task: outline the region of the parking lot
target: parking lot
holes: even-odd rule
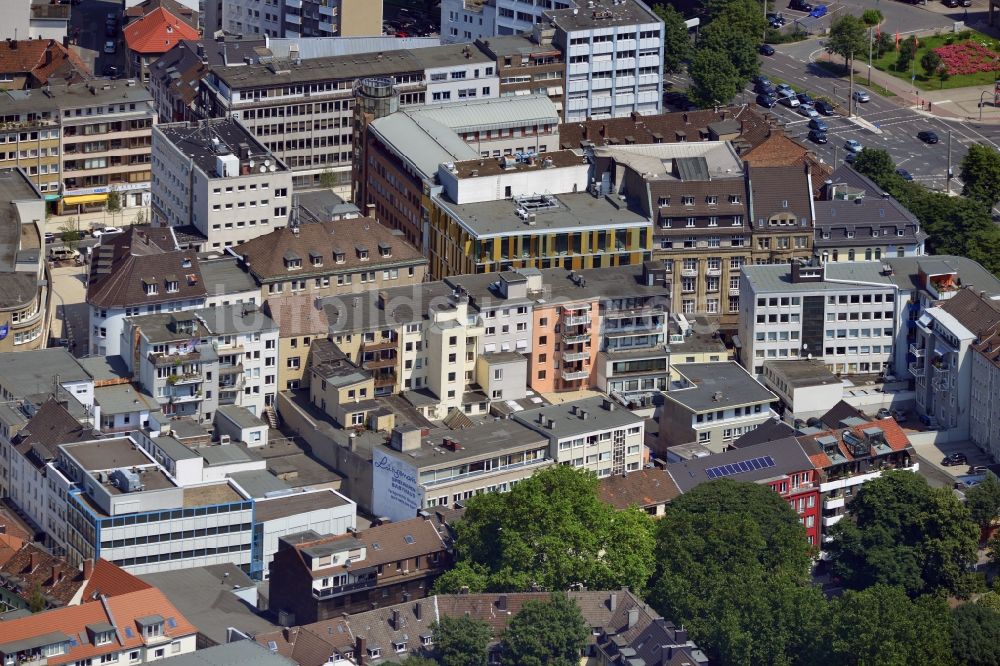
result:
[[[89,317],[88,308],[85,302],[86,290],[86,266],[78,266],[71,262],[62,262],[51,269],[53,284],[53,301],[54,309],[51,327],[51,338],[55,343],[64,338],[70,351],[77,356],[87,355],[89,341],[88,336]]]

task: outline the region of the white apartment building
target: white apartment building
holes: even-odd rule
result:
[[[764,361],[803,358],[820,358],[835,374],[854,375],[877,375],[895,366],[894,346],[900,334],[899,320],[904,305],[898,295],[899,287],[882,265],[876,262],[860,262],[823,265],[816,262],[808,265],[799,263],[743,266],[740,282],[741,302],[739,322],[740,356],[743,366],[754,375],[762,377]]]
[[[518,412],[513,417],[517,421],[549,438],[549,456],[558,464],[570,465],[594,472],[601,478],[639,470],[646,459],[644,440],[644,420],[606,397],[594,397]]]
[[[292,172],[265,147],[239,122],[228,117],[189,123],[179,123],[157,126],[153,132],[152,163],[153,194],[151,218],[154,226],[194,227],[194,234],[204,239],[186,244],[198,250],[220,249],[241,243],[287,225],[292,206]]]
[[[426,91],[425,102],[429,104],[453,102],[462,102],[499,97],[499,78],[494,60],[473,44],[456,44],[424,49],[418,49],[411,51],[423,68]]]
[[[1000,458],[1000,332],[995,330],[973,344],[970,399],[968,412],[970,425],[969,439],[995,459]]]
[[[491,3],[480,0],[443,0],[441,7],[441,25],[440,34],[443,42],[470,42],[480,38],[488,39],[495,35],[509,35],[532,31],[533,25],[542,20],[544,14],[550,10],[570,9],[579,6],[571,0],[495,0]]]
[[[159,402],[165,415],[189,416],[210,424],[219,405],[238,405],[258,416],[264,416],[266,408],[272,406],[277,389],[278,327],[253,304],[245,303],[195,310],[129,317],[122,336],[123,357],[138,383]]]

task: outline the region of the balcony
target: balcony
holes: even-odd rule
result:
[[[399,341],[395,338],[391,338],[389,339],[381,339],[371,342],[364,342],[361,348],[365,351],[378,351],[383,350],[396,349]]]
[[[830,527],[834,525],[839,522],[844,516],[842,513],[841,515],[829,516],[824,516],[822,519],[822,524],[824,528]]]
[[[562,353],[562,361],[567,362],[583,361],[589,359],[590,353],[586,351],[577,352]]]
[[[590,333],[583,333],[581,334],[576,334],[563,336],[562,341],[565,344],[580,344],[589,341],[591,336]]]
[[[328,599],[350,592],[374,587],[377,581],[376,577],[373,576],[350,584],[320,589],[313,589],[313,597],[318,600],[323,600]]]
[[[636,324],[629,326],[624,326],[612,328],[606,328],[604,332],[604,336],[620,336],[637,334],[655,332],[662,329],[663,324],[656,322],[648,322]]]
[[[824,500],[823,508],[826,510],[832,510],[842,508],[845,506],[845,497],[841,496],[839,497],[835,497]]]
[[[367,360],[362,362],[362,368],[369,370],[373,370],[387,368],[394,368],[398,363],[398,358],[394,357],[375,358],[377,359]]]
[[[168,384],[176,386],[190,384],[201,384],[204,380],[200,372],[191,372],[189,373],[175,375],[171,375],[167,380]]]
[[[721,276],[722,272],[721,266],[720,268],[707,268],[705,272],[707,276]]]
[[[917,363],[912,363],[908,365],[909,373],[914,377],[925,377],[925,370],[923,362],[919,362]]]
[[[375,388],[390,387],[396,384],[397,377],[395,373],[387,373],[374,376],[374,384]]]
[[[563,323],[568,326],[587,325],[591,324],[589,315],[564,315],[562,319]]]
[[[919,347],[914,343],[909,344],[909,353],[913,355],[918,358],[923,358],[925,354],[925,350],[923,347]]]
[[[241,363],[233,364],[220,365],[219,370],[220,376],[225,375],[242,374],[244,369]]]
[[[662,305],[654,305],[628,309],[617,309],[613,310],[609,309],[605,310],[604,315],[605,319],[623,318],[641,316],[647,316],[664,313],[665,309]]]
[[[588,379],[591,373],[586,370],[581,371],[562,369],[560,374],[563,380],[568,381],[576,381]]]
[[[174,404],[178,404],[198,402],[202,400],[202,396],[200,392],[196,393],[173,395],[170,398],[170,402]]]

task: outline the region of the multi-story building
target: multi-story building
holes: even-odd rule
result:
[[[566,122],[596,118],[619,117],[637,113],[641,115],[656,114],[662,110],[663,88],[662,70],[663,58],[663,21],[639,0],[595,0],[585,8],[552,9],[544,12],[542,25],[555,27],[554,43],[561,47],[566,64],[566,103],[564,118]]]
[[[47,345],[50,304],[43,231],[46,213],[44,200],[22,169],[0,169],[0,286],[0,352],[32,350],[43,348]]]
[[[6,621],[0,641],[0,656],[6,664],[18,664],[42,661],[57,666],[91,662],[142,664],[195,652],[198,631],[157,588],[147,588],[109,596],[95,592],[97,598],[78,605],[54,609]]]
[[[677,364],[673,368],[681,377],[664,396],[665,400],[660,417],[660,449],[663,453],[670,446],[695,442],[715,452],[722,451],[742,435],[775,416],[770,405],[777,400],[776,396],[759,383],[735,362]]]
[[[579,269],[638,264],[650,258],[652,236],[649,218],[620,200],[588,189],[589,165],[583,156],[573,151],[560,151],[544,155],[521,157],[512,155],[440,165],[438,174],[443,186],[443,192],[431,196],[427,248],[432,276],[441,277],[466,273],[484,273],[522,267]]]
[[[183,21],[165,8],[160,6],[126,25],[122,31],[127,50],[126,68],[128,75],[145,83],[149,81],[151,64],[169,51],[182,40],[192,40],[199,36],[196,28]]]
[[[563,111],[565,67],[565,62],[562,51],[553,43],[554,30],[536,23],[531,33],[476,39],[476,46],[494,60],[499,77],[499,93],[501,97],[534,94],[544,94],[552,101],[561,117]]]
[[[674,310],[688,316],[703,314],[718,322],[723,328],[734,329],[738,315],[740,270],[751,260],[751,228],[748,222],[749,204],[741,159],[732,143],[721,141],[701,141],[638,145],[619,145],[599,147],[594,150],[597,176],[594,186],[601,193],[622,198],[653,221],[653,258],[662,260]]]
[[[969,439],[986,452],[995,458],[1000,456],[1000,359],[1000,332],[996,328],[984,334],[973,345],[969,410]]]
[[[5,14],[7,27],[0,31],[0,37],[7,40],[27,39],[38,40],[54,40],[61,42],[66,38],[70,15],[70,7],[62,4],[55,4],[42,0],[32,0],[28,2],[16,2],[4,7],[8,10]]]
[[[260,303],[257,285],[237,266],[234,257],[202,257],[191,250],[179,250],[172,229],[143,226],[132,226],[95,249],[88,279],[86,301],[89,306],[90,355],[112,355],[122,354],[121,335],[127,317],[163,312],[169,312],[236,303]]]
[[[517,482],[554,463],[549,437],[512,419],[506,419],[455,430],[438,427],[425,434],[418,428],[395,428],[388,444],[372,450],[373,478],[372,494],[375,514],[397,520],[404,520],[414,516],[417,511],[456,504],[482,492],[506,492]]]
[[[127,319],[122,335],[122,355],[138,383],[159,402],[164,414],[170,416],[190,416],[209,424],[218,405],[236,404],[261,417],[272,406],[277,388],[277,325],[253,304],[245,303],[204,309],[136,316]],[[161,280],[145,279],[142,284],[145,289],[159,288]],[[172,276],[164,277],[166,287]]]
[[[152,221],[154,226],[191,226],[205,240],[190,244],[196,250],[218,249],[242,243],[287,225],[292,207],[292,175],[287,166],[258,141],[238,120],[225,118],[163,125],[153,129],[152,164]]]
[[[361,0],[284,0],[283,17],[282,36],[291,37],[326,37],[377,36],[382,34],[382,5]]]
[[[877,375],[897,365],[894,350],[899,334],[899,315],[904,305],[898,297],[899,288],[881,264],[873,262],[824,264],[814,261],[808,264],[801,263],[746,266],[740,282],[742,301],[739,323],[741,363],[754,375],[762,375],[764,361],[771,359],[817,358],[822,360],[837,375]]]
[[[288,535],[282,539],[271,566],[269,611],[289,618],[289,624],[308,623],[425,597],[435,578],[446,571],[451,562],[448,544],[440,533],[446,529],[429,516],[376,525],[364,530],[352,530],[347,534],[330,536],[309,531]]]
[[[728,450],[665,465],[666,469],[682,493],[690,491],[698,485],[718,479],[728,478],[738,481],[752,482],[768,486],[782,497],[798,515],[799,521],[804,527],[809,545],[820,545],[822,536],[821,503],[821,474],[794,436],[783,438],[733,450]]]
[[[469,102],[462,105],[410,108],[375,119],[365,126],[363,158],[355,162],[354,195],[357,205],[370,209],[370,214],[389,226],[403,231],[408,241],[426,250],[430,196],[442,190],[438,177],[441,165],[487,160],[505,155],[544,153],[557,147],[559,114],[555,105],[541,94]]]
[[[209,35],[221,32],[241,38],[253,39],[265,36],[282,37],[284,5],[283,0],[213,0],[203,3],[203,33]]]
[[[847,512],[846,506],[864,483],[880,477],[884,473],[891,470],[920,471],[914,451],[906,434],[893,419],[886,419],[799,437],[798,441],[815,466],[822,504],[821,532],[825,539],[827,529],[843,519]],[[757,447],[740,448],[740,451],[751,451]]]
[[[843,261],[877,261],[891,257],[911,257],[923,255],[927,234],[920,229],[919,222],[913,214],[866,177],[860,174],[848,165],[843,165],[834,172],[823,188],[821,198],[813,203],[816,215],[814,253],[824,263]]]
[[[549,457],[557,463],[572,466],[594,472],[601,478],[639,470],[648,458],[644,442],[644,420],[607,397],[593,397],[517,412],[514,416],[515,420],[547,437],[549,442]]]
[[[36,96],[45,94],[41,91],[25,92],[7,92],[0,94],[0,117],[3,129],[0,134],[0,170],[20,168],[25,173],[44,198],[48,205],[55,209],[55,202],[59,200],[61,162],[60,153],[60,114],[58,108],[38,108]]]
[[[775,167],[750,166],[747,170],[749,197],[749,212],[752,230],[751,258],[754,264],[787,263],[797,260],[808,260],[813,253],[814,222],[815,218],[810,165],[801,166]]]

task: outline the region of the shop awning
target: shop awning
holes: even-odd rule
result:
[[[105,193],[103,194],[94,194],[63,197],[63,205],[76,205],[103,202],[107,200],[108,195]]]

